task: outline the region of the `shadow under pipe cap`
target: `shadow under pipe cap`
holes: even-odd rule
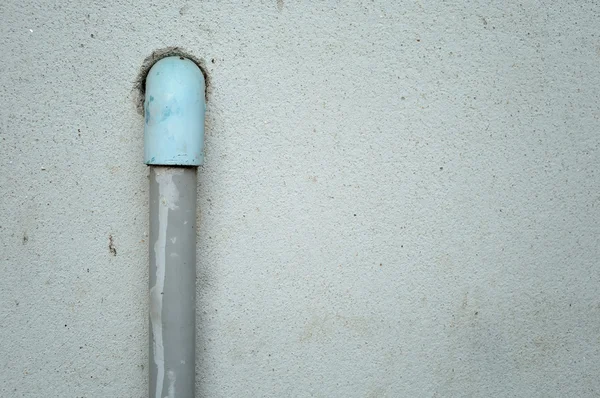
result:
[[[148,165],[200,166],[203,162],[204,127],[206,106],[205,99],[205,82],[203,74],[199,67],[192,61],[186,58],[178,56],[172,56],[161,59],[152,66],[146,78],[144,109],[145,113],[144,142],[144,161]]]

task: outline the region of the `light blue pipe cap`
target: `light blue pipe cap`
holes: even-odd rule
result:
[[[205,117],[205,82],[203,74],[197,65],[189,59],[177,56],[172,56],[160,60],[153,65],[146,78],[145,100],[144,104],[145,118],[144,140],[145,144],[145,163],[150,165],[200,166],[203,162],[204,127]]]

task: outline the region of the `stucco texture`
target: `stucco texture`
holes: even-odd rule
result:
[[[143,117],[136,111],[134,86],[144,59],[158,49],[176,45],[202,60],[209,76],[205,163],[198,171],[197,320],[197,397],[594,397],[600,395],[600,28],[600,3],[593,1],[468,2],[464,1],[241,2],[235,1],[4,1],[0,2],[0,190],[0,397],[146,397],[148,393],[148,168],[143,163]]]

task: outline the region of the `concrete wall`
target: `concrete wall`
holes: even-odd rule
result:
[[[176,45],[204,60],[210,78],[205,166],[199,169],[197,392],[201,397],[591,397],[600,395],[600,155],[600,4],[591,1],[451,2],[428,1],[298,2],[179,1],[159,2],[108,0],[104,2],[5,0],[0,3],[0,193],[0,396],[5,397],[147,397],[148,327],[148,169],[142,162],[142,118],[136,111],[132,89],[144,59],[157,49]]]

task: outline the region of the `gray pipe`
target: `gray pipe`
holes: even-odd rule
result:
[[[150,249],[150,397],[193,397],[195,386],[195,332],[196,262],[196,168],[168,167],[150,167],[150,242],[154,242]]]

